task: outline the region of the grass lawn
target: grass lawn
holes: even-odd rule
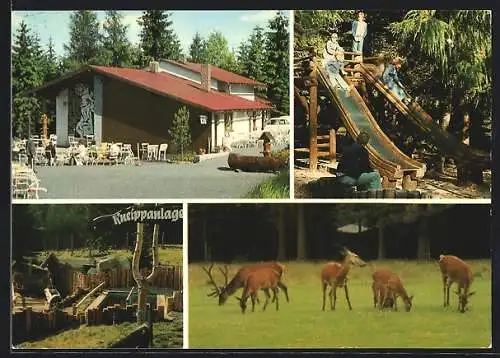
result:
[[[276,312],[274,304],[270,303],[265,313],[261,311],[261,306],[257,306],[254,313],[249,310],[243,315],[235,298],[231,297],[224,306],[218,307],[216,299],[206,296],[211,288],[200,265],[192,264],[189,268],[189,348],[346,348],[350,347],[367,348],[445,348],[488,347],[491,340],[491,264],[489,260],[469,261],[475,274],[472,290],[477,292],[471,298],[469,311],[463,314],[458,312],[454,285],[450,291],[450,308],[443,308],[443,294],[441,277],[437,263],[427,263],[411,261],[396,261],[374,262],[363,268],[353,268],[349,276],[349,292],[353,310],[349,312],[343,290],[338,290],[336,311],[330,311],[328,299],[325,312],[321,311],[322,295],[319,274],[322,263],[285,263],[286,268],[284,280],[289,289],[290,303],[286,302],[284,295],[280,294],[280,310]],[[371,290],[371,274],[376,266],[387,266],[400,275],[409,294],[414,295],[412,312],[405,312],[400,300],[398,306],[399,312],[387,311],[380,312],[374,308]],[[238,265],[232,265],[230,275],[236,272]],[[222,277],[215,276],[217,281],[222,281]],[[261,292],[260,297],[263,303],[264,296]],[[241,296],[241,289],[235,295]]]
[[[290,183],[289,170],[282,170],[277,175],[265,180],[265,181],[251,189],[245,196],[245,198],[290,198]]]
[[[162,245],[159,250],[159,259],[162,264],[179,265],[183,265],[183,256],[182,245]],[[44,252],[40,252],[37,256],[41,259],[45,258],[49,252],[54,252],[59,260],[69,263],[87,261],[89,258],[89,253],[88,249],[79,249],[72,252],[69,250],[64,250]],[[132,258],[133,254],[130,250],[109,250],[107,254],[103,256],[95,256],[96,259],[102,259],[106,257],[114,256],[118,258]]]
[[[25,342],[17,347],[25,349],[38,349],[42,348],[55,349],[60,348],[78,349],[87,348],[106,348],[131,331],[137,326],[133,323],[125,323],[117,325],[83,326],[79,328],[64,331],[60,333],[41,340],[30,342]],[[173,312],[170,314],[176,318],[173,322],[161,322],[153,323],[153,348],[182,348],[183,344],[183,331],[182,312]]]

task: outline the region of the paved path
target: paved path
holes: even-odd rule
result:
[[[139,166],[73,166],[51,167],[37,167],[38,176],[41,180],[41,186],[47,188],[48,192],[39,194],[41,199],[113,199],[117,198],[128,199],[174,199],[181,198],[185,199],[208,198],[241,198],[256,185],[274,175],[270,173],[254,173],[236,172],[229,170],[226,156],[195,163],[172,164],[158,162],[154,163],[144,162]],[[246,154],[256,154],[249,150],[237,150]]]

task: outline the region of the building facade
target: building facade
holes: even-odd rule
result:
[[[203,148],[209,152],[221,145],[224,137],[234,133],[249,135],[253,131],[262,129],[272,107],[269,102],[256,96],[255,89],[266,85],[253,80],[207,64],[201,64],[166,60],[152,63],[146,69],[137,69],[96,66],[89,66],[49,83],[34,91],[45,97],[56,101],[56,127],[57,143],[60,147],[69,145],[69,136],[77,138],[92,135],[97,143],[111,142],[136,143],[162,144],[167,142],[172,149],[169,131],[176,112],[183,106],[188,108],[192,142],[191,149]]]

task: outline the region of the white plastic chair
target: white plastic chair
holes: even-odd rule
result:
[[[149,145],[148,148],[148,160],[157,160],[158,158],[158,151],[159,145]]]
[[[162,160],[162,153],[165,161],[167,159],[166,154],[167,156],[167,152],[168,144],[167,143],[163,143],[159,145],[158,159],[161,160]]]
[[[148,155],[148,153],[149,143],[144,142],[142,143],[141,143],[139,151],[139,156],[141,160],[147,159]]]

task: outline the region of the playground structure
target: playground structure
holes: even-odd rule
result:
[[[301,104],[309,121],[309,148],[295,148],[295,154],[307,153],[309,170],[314,171],[318,169],[320,157],[326,157],[328,162],[326,166],[331,172],[335,173],[334,165],[337,158],[336,139],[329,138],[328,143],[317,143],[326,136],[318,134],[318,85],[322,85],[340,115],[340,119],[348,134],[354,139],[362,129],[370,133],[370,141],[367,148],[372,166],[379,171],[383,179],[382,186],[384,190],[399,188],[408,191],[416,191],[418,181],[426,174],[426,165],[403,153],[382,130],[373,116],[359,91],[366,92],[366,85],[372,85],[412,123],[416,129],[424,134],[441,150],[461,164],[486,169],[491,165],[490,154],[467,146],[433,122],[431,117],[415,102],[407,105],[393,95],[387,87],[379,79],[381,73],[380,68],[370,62],[374,60],[379,61],[379,57],[362,57],[352,52],[344,52],[347,75],[342,76],[348,85],[353,86],[348,94],[331,84],[328,74],[322,68],[313,48],[311,52],[295,59],[295,73],[306,70],[307,76],[296,75],[295,79],[309,92],[309,98],[304,97],[296,84],[294,89],[296,101]],[[354,197],[388,197],[380,193],[371,195],[358,195]],[[335,178],[328,178],[329,185],[335,185]],[[329,137],[335,137],[335,130],[330,129]],[[412,194],[411,197],[419,197]]]
[[[132,292],[135,287],[131,268],[121,267],[107,268],[103,271],[92,273],[85,273],[68,265],[58,263],[54,255],[50,255],[44,262],[51,262],[50,270],[36,269],[41,266],[32,264],[33,273],[24,275],[23,281],[29,284],[29,294],[24,295],[22,290],[13,283],[12,287],[13,317],[13,343],[17,344],[28,339],[32,339],[68,328],[76,327],[82,324],[91,325],[103,324],[107,325],[136,321],[136,314],[138,306],[136,290]],[[171,321],[170,315],[171,311],[182,311],[182,267],[171,265],[159,265],[157,274],[150,288],[148,299],[150,309],[149,314],[152,322]],[[47,276],[54,277],[59,289],[46,287],[48,280]],[[141,274],[146,275],[151,270],[143,269]],[[59,292],[68,292],[67,296]],[[90,271],[97,269],[93,266]],[[38,291],[39,295],[34,294]]]
[[[67,328],[82,325],[114,325],[126,322],[137,322],[137,330],[120,340],[118,346],[125,347],[130,343],[147,347],[152,345],[152,322],[172,322],[175,318],[170,312],[183,310],[182,292],[183,288],[183,279],[182,266],[161,264],[158,241],[160,221],[174,221],[178,219],[171,216],[172,211],[157,207],[149,211],[143,206],[132,206],[114,214],[106,215],[94,219],[92,223],[94,227],[104,225],[108,230],[113,224],[118,225],[122,222],[115,217],[123,215],[122,220],[130,219],[136,221],[136,243],[132,259],[113,256],[99,260],[91,259],[74,266],[60,262],[54,253],[49,254],[40,264],[38,259],[23,257],[22,261],[15,261],[12,265],[13,276],[11,290],[12,296],[13,344],[43,337]],[[153,222],[152,245],[152,267],[139,267],[144,239],[144,222]]]
[[[425,112],[423,108],[415,102],[413,102],[407,105],[391,93],[387,87],[381,81],[377,73],[376,65],[360,63],[355,66],[354,70],[360,72],[367,83],[374,85],[377,90],[382,94],[404,115],[415,125],[417,129],[427,135],[442,150],[449,156],[465,164],[483,169],[491,167],[491,157],[489,153],[467,146],[461,142],[434,122],[431,116]]]

